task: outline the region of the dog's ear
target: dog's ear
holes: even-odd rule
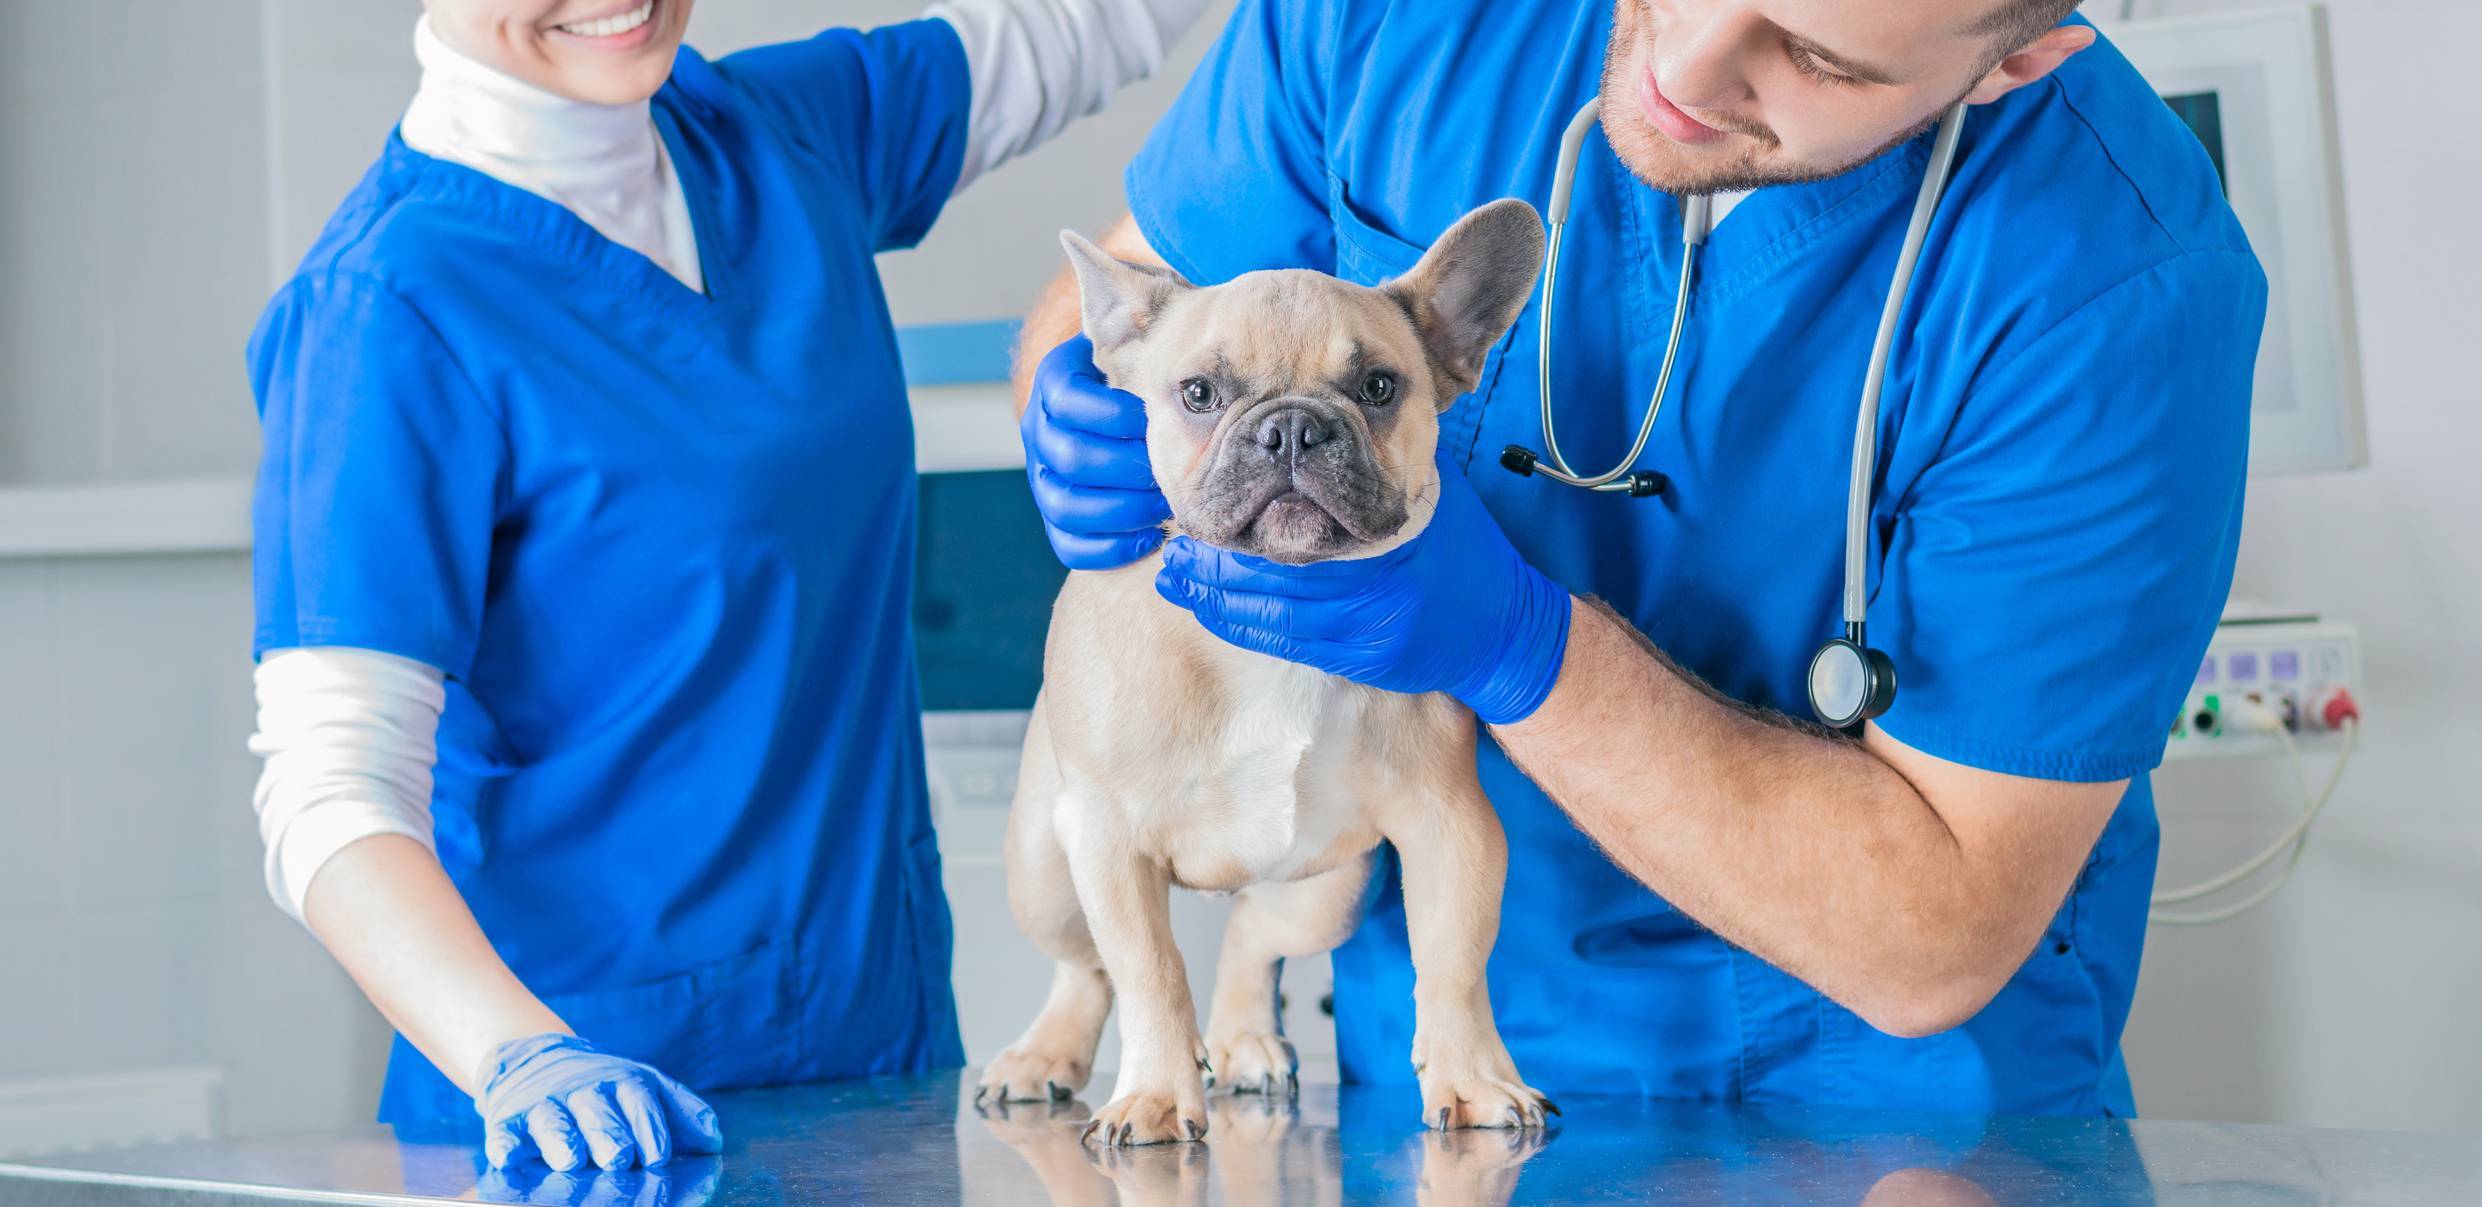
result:
[[[1407,308],[1425,345],[1438,386],[1436,404],[1442,409],[1477,385],[1489,350],[1509,328],[1530,298],[1542,264],[1545,241],[1541,221],[1531,205],[1513,198],[1492,202],[1467,214],[1434,242],[1414,269],[1381,287]]]
[[[1149,326],[1173,294],[1191,287],[1177,275],[1165,270],[1118,260],[1079,234],[1064,230],[1059,237],[1079,282],[1083,328],[1098,350],[1114,348],[1135,338]]]

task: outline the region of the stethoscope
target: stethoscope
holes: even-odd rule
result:
[[[1940,122],[1880,318],[1860,400],[1848,491],[1843,598],[1844,636],[1824,644],[1809,663],[1808,690],[1813,711],[1826,725],[1845,730],[1884,713],[1893,703],[1898,683],[1891,658],[1866,643],[1866,561],[1878,410],[1899,315],[1924,242],[1955,157],[1966,107],[1960,102]],[[1581,107],[1563,132],[1552,190],[1538,342],[1538,366],[1545,456],[1513,444],[1502,451],[1501,463],[1511,471],[1589,490],[1640,497],[1660,496],[1669,486],[1664,474],[1631,469],[1645,450],[1668,390],[1688,312],[1697,254],[1711,228],[1711,197],[1694,194],[1684,204],[1682,257],[1672,323],[1654,389],[1632,446],[1620,463],[1600,475],[1579,475],[1564,459],[1554,433],[1551,366],[1553,312],[1562,237],[1568,216],[1578,157],[1586,135],[1599,119],[1600,98]]]

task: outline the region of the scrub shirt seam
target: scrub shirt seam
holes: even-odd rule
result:
[[[501,438],[504,470],[509,456],[509,430],[506,416],[479,387],[472,375],[445,337],[422,310],[378,275],[349,269],[329,268],[325,274],[330,280],[357,282],[369,286],[400,307],[417,322],[441,355],[455,371],[459,380],[483,412],[491,418]]]
[[[2085,131],[2115,175],[2119,177],[2163,237],[2181,254],[2210,249],[2188,247],[2161,218],[2145,191],[2120,163],[2112,151],[2110,144],[2079,107],[2063,82],[2055,75],[2045,81],[2061,105]]]

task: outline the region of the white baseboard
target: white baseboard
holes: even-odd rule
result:
[[[144,1143],[212,1139],[220,1136],[222,1070],[209,1067],[168,1067],[156,1069],[70,1077],[0,1082],[0,1158]]]

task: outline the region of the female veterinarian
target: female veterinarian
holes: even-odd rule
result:
[[[481,1116],[494,1165],[535,1153],[556,1169],[652,1164],[719,1145],[715,1114],[692,1090],[961,1064],[948,971],[950,931],[926,803],[909,626],[913,490],[909,413],[874,253],[916,243],[956,189],[1152,70],[1199,0],[948,0],[921,21],[706,59],[680,45],[695,0],[429,0],[415,39],[422,81],[395,134],[266,311],[248,349],[265,442],[254,511],[260,820],[270,892],[327,946],[399,1032],[379,1110],[386,1122]]]

